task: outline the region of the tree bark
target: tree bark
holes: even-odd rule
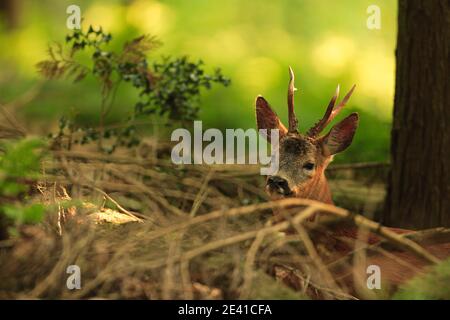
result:
[[[19,23],[20,3],[21,5],[20,0],[0,0],[0,20],[5,20],[5,26],[9,29],[13,29],[17,27]]]
[[[450,123],[449,87],[450,5],[450,0],[399,0],[398,15],[398,28],[396,58],[397,63],[393,126],[391,134],[391,171],[389,177],[387,195],[383,221],[387,225],[417,229],[441,226],[450,226],[450,160]]]

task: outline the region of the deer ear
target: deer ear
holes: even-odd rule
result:
[[[328,134],[321,138],[322,151],[325,156],[329,156],[340,152],[345,150],[351,143],[358,125],[359,118],[357,113],[353,113],[334,126],[332,128]]]
[[[276,114],[271,108],[267,101],[261,96],[258,96],[256,100],[256,120],[258,129],[267,129],[267,134],[265,137],[268,142],[270,142],[271,133],[271,129],[279,129],[279,139],[286,134],[288,130],[286,128],[281,122],[279,118]]]

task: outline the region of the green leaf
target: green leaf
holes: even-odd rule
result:
[[[448,259],[434,267],[425,275],[416,277],[400,288],[397,293],[393,297],[393,299],[406,300],[450,300],[450,259]]]
[[[39,160],[42,155],[42,148],[44,144],[41,140],[35,139],[24,139],[15,143],[6,143],[2,144],[6,152],[0,157],[0,168],[11,178],[29,177],[31,176],[35,178],[38,176],[40,164]]]
[[[22,223],[23,219],[23,211],[18,207],[10,205],[5,205],[1,208],[6,217],[7,217],[12,220],[19,223]]]
[[[5,182],[0,182],[0,188],[1,194],[8,197],[12,197],[24,192],[28,189],[26,185],[19,184],[15,182],[7,181],[3,181]]]
[[[23,217],[23,223],[27,223],[32,224],[37,223],[42,221],[44,215],[45,209],[44,205],[38,204],[33,204],[28,207],[24,208]]]
[[[23,207],[21,206],[6,205],[0,208],[0,209],[7,217],[13,221],[18,225],[23,224],[32,224],[37,223],[42,221],[44,215],[45,209],[44,205],[38,204],[31,204],[33,205]]]

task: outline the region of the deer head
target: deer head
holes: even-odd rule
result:
[[[320,135],[325,128],[336,116],[348,101],[355,87],[354,85],[340,103],[336,105],[339,93],[339,85],[329,104],[322,119],[304,134],[298,132],[297,127],[298,122],[294,110],[294,73],[289,66],[290,81],[288,87],[288,129],[283,125],[266,100],[261,95],[256,98],[256,117],[258,129],[267,129],[266,139],[273,144],[278,144],[279,150],[279,170],[275,176],[268,176],[266,183],[266,190],[272,199],[287,197],[299,197],[317,200],[328,203],[332,203],[331,196],[324,173],[334,154],[344,151],[351,143],[358,124],[358,113],[353,113],[332,127],[326,135]],[[279,129],[279,141],[270,141],[270,133],[272,129]]]

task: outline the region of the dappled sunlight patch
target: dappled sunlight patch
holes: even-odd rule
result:
[[[22,72],[29,77],[36,78],[36,69],[35,67],[36,63],[46,55],[46,50],[48,42],[45,38],[41,30],[37,29],[30,25],[29,27],[18,31],[14,34],[11,34],[11,46],[5,52],[8,56],[8,58],[14,61]]]
[[[253,93],[253,95],[258,94],[277,84],[282,71],[281,65],[275,60],[268,57],[264,57],[260,57],[252,58],[244,61],[240,64],[236,72],[235,78],[238,85]]]
[[[340,35],[331,35],[324,38],[317,43],[311,53],[311,62],[317,72],[324,76],[332,78],[337,76],[336,74],[343,72],[353,58],[355,53],[355,45],[352,39],[348,37]]]
[[[140,32],[155,34],[159,36],[165,35],[170,29],[175,18],[175,12],[168,6],[157,1],[146,1],[140,0],[132,3],[127,10],[126,17],[126,22],[142,31]]]
[[[110,223],[115,225],[126,224],[124,223],[135,222],[140,222],[142,221],[134,217],[124,214],[118,211],[106,208],[105,209],[89,214],[88,217],[90,220],[97,224]]]
[[[112,32],[116,32],[122,28],[122,19],[124,7],[116,4],[95,3],[85,11],[83,25],[103,26],[101,27]]]
[[[380,116],[386,119],[391,117],[395,85],[395,73],[394,75],[395,63],[394,54],[388,55],[385,54],[386,50],[381,50],[377,47],[374,47],[361,54],[357,61],[354,69],[356,74],[355,82],[358,83],[358,90],[360,90],[360,95],[367,97],[376,101],[376,105],[374,107],[373,103],[359,106],[364,109]]]

